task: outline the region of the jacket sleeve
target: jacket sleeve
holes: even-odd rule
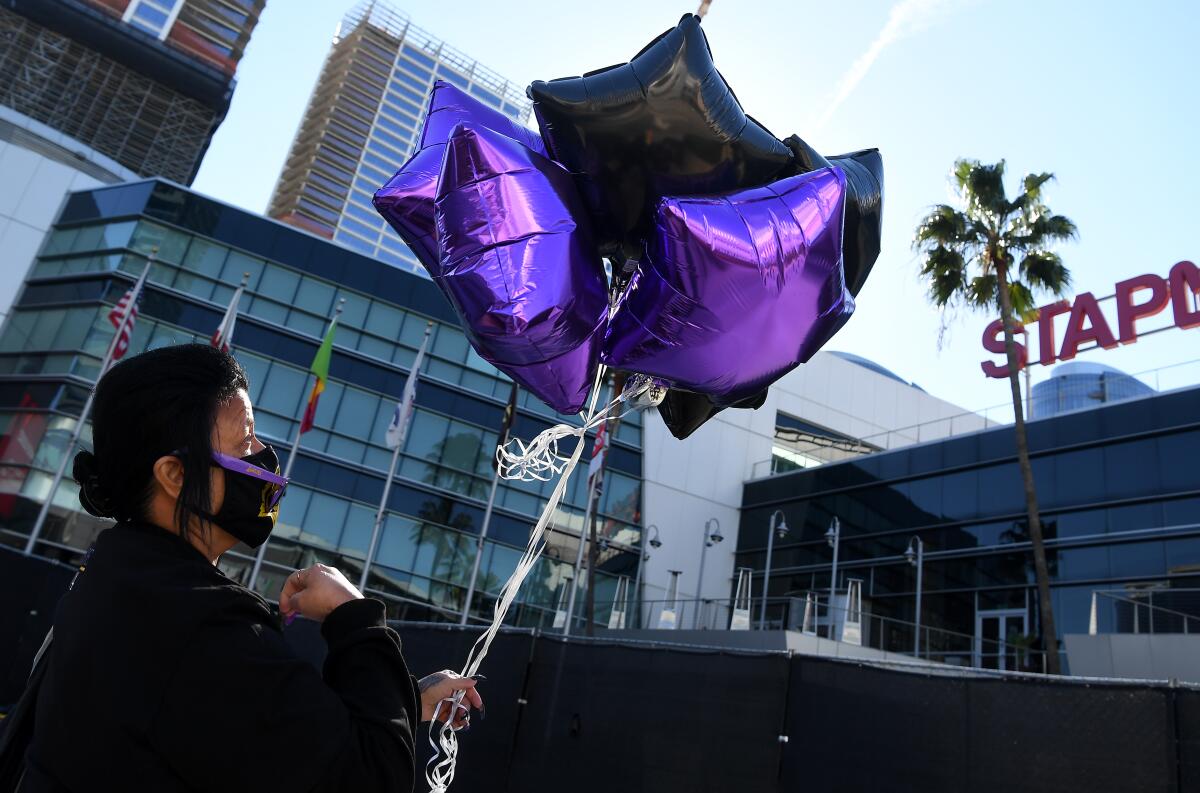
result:
[[[407,793],[413,789],[415,774],[413,735],[420,714],[417,694],[402,657],[399,636],[385,624],[383,603],[365,598],[341,605],[328,616],[321,628],[329,649],[322,678],[309,663],[295,657],[279,631],[259,618],[248,619],[244,609],[231,609],[206,622],[193,640],[164,696],[146,739],[189,786],[201,791],[345,791]]]

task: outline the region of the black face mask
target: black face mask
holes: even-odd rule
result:
[[[247,474],[225,469],[225,490],[223,504],[216,514],[207,516],[208,519],[251,548],[257,548],[265,542],[271,533],[279,514],[279,486]],[[278,458],[272,447],[266,446],[261,452],[241,458],[243,462],[269,472],[279,473]]]

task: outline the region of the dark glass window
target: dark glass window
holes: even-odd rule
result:
[[[1200,450],[1200,429],[1161,435],[1157,440],[1157,456],[1160,463],[1160,486],[1164,492],[1177,492],[1200,489],[1200,467],[1197,463],[1197,450]]]
[[[1105,500],[1104,454],[1102,449],[1089,448],[1055,455],[1055,476],[1058,487],[1059,498],[1064,505],[1073,504],[1085,504],[1089,502]],[[1011,470],[1016,471],[1016,466],[1010,466]]]
[[[1157,491],[1160,487],[1159,459],[1158,455],[1159,447],[1155,439],[1148,438],[1104,447],[1103,454],[1105,469],[1104,492],[1108,500],[1143,495]]]
[[[1146,542],[1117,544],[1110,547],[1111,574],[1115,577],[1161,576],[1165,570],[1165,552],[1163,540]]]

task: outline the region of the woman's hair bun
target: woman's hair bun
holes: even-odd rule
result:
[[[73,461],[72,476],[80,487],[79,496],[80,503],[89,514],[102,518],[114,518],[114,507],[111,496],[101,484],[97,459],[92,452],[84,450],[77,453]]]

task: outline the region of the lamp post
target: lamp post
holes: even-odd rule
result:
[[[642,627],[643,623],[641,617],[644,598],[642,592],[642,580],[644,564],[650,558],[646,550],[647,541],[655,550],[663,545],[659,537],[658,528],[654,523],[642,530],[642,532],[638,563],[635,580],[634,593],[638,607],[638,628]]]
[[[715,518],[709,518],[704,525],[702,552],[700,563],[697,587],[697,604],[693,622],[693,630],[698,627],[700,608],[703,602],[702,588],[704,571],[705,559],[707,548],[723,541],[724,537],[720,534],[719,521]],[[711,534],[709,532],[709,525],[716,525]]]
[[[760,605],[760,630],[765,630],[766,609],[769,589],[768,589],[773,549],[773,542],[777,532],[780,539],[784,538],[788,532],[785,515],[782,511],[777,509],[771,515],[769,521],[768,541],[766,561],[764,573],[763,595]]]
[[[914,657],[920,658],[921,599],[922,595],[923,549],[923,542],[919,536],[913,536],[904,554],[905,558],[909,564],[915,567],[917,572],[916,589],[914,651]]]
[[[827,543],[833,550],[828,610],[829,624],[829,639],[834,637],[834,624],[836,620],[834,612],[834,602],[836,591],[838,558],[840,541],[840,521],[838,517],[834,516],[825,535]]]

